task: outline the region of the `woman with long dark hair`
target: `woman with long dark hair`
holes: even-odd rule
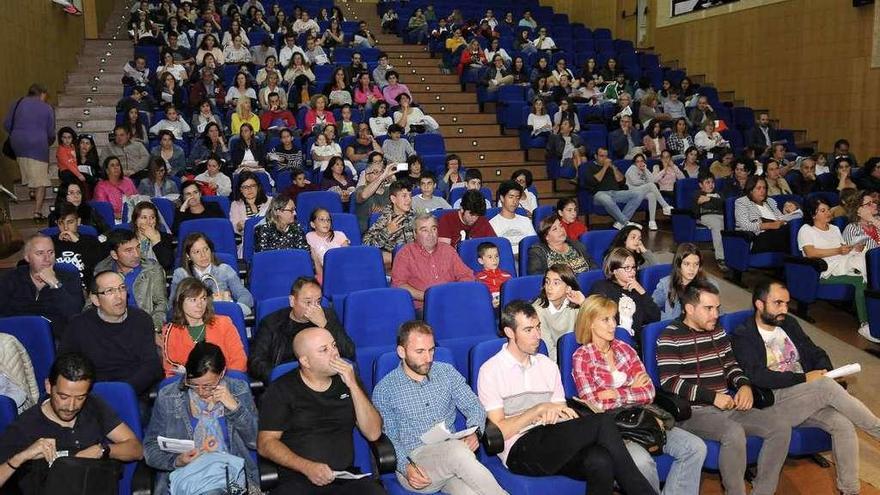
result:
[[[703,283],[707,282],[705,274],[702,269],[703,257],[698,247],[691,243],[683,243],[678,246],[672,264],[672,273],[664,277],[659,281],[653,292],[652,297],[655,303],[661,310],[661,320],[676,319],[681,315],[682,309],[680,302],[680,298],[684,293],[690,283],[696,281]]]
[[[126,196],[132,196],[137,194],[137,190],[131,179],[123,175],[122,166],[118,157],[114,156],[108,156],[104,161],[104,170],[107,178],[98,182],[95,188],[94,195],[94,199],[98,201],[105,201],[111,203],[114,213],[115,219],[122,220],[123,198]]]
[[[63,182],[59,187],[56,194],[55,203],[52,210],[48,216],[49,225],[53,226],[57,224],[58,218],[58,212],[63,203],[70,203],[77,207],[81,225],[88,225],[94,227],[99,234],[105,234],[112,229],[106,224],[102,216],[92,207],[85,200],[82,186],[75,182]]]
[[[234,195],[234,200],[231,205],[230,212],[230,219],[237,234],[243,234],[244,223],[250,218],[257,216],[265,216],[271,199],[264,190],[261,182],[256,173],[249,171],[242,171],[238,177],[238,187]]]
[[[240,306],[245,316],[251,314],[254,304],[254,300],[252,295],[239,278],[237,269],[219,261],[215,254],[213,241],[201,232],[195,232],[188,235],[183,242],[179,267],[174,271],[169,293],[173,301],[179,283],[187,277],[194,277],[202,281],[211,291],[210,295],[213,301],[234,301]]]
[[[136,205],[132,213],[131,220],[132,230],[136,233],[139,244],[140,258],[154,260],[162,266],[166,273],[170,273],[174,260],[174,251],[173,236],[160,227],[161,217],[157,208],[151,201],[142,201]]]
[[[544,274],[542,286],[539,296],[532,304],[536,311],[541,324],[541,338],[547,347],[548,355],[553,361],[557,361],[557,354],[556,343],[561,336],[573,330],[579,307],[584,302],[585,298],[578,283],[576,275],[567,264],[554,264],[548,268]]]

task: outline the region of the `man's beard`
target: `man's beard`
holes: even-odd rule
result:
[[[419,365],[412,363],[408,360],[405,359],[405,363],[410,369],[418,374],[423,376],[427,376],[431,368],[433,363],[431,362],[425,364]]]
[[[783,322],[785,318],[785,314],[774,315],[764,310],[759,315],[762,322],[767,325],[777,326]]]

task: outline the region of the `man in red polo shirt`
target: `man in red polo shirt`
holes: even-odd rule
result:
[[[454,249],[461,240],[486,237],[496,237],[495,231],[485,217],[486,211],[485,200],[479,190],[468,190],[462,197],[458,211],[445,213],[439,220],[438,232],[439,242],[450,244]]]

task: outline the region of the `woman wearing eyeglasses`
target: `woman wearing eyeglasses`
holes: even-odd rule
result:
[[[638,266],[633,252],[623,247],[614,248],[606,255],[603,267],[605,279],[597,281],[590,290],[590,295],[597,294],[607,297],[617,304],[619,316],[619,326],[626,329],[634,337],[636,342],[640,342],[640,333],[643,326],[649,323],[659,321],[660,317],[660,309],[655,303],[652,297],[637,280],[637,272]]]
[[[296,211],[294,201],[285,193],[281,193],[273,197],[266,215],[266,222],[257,226],[254,233],[254,246],[255,252],[283,249],[303,249],[309,252],[309,247],[302,229],[296,221]]]
[[[171,300],[173,304],[170,322],[163,327],[161,344],[163,357],[163,367],[167,378],[184,372],[184,364],[195,345],[201,342],[210,342],[220,347],[227,359],[228,369],[245,372],[246,368],[246,357],[240,335],[229,316],[215,314],[209,288],[200,280],[194,277],[188,277],[179,282]]]
[[[880,246],[880,217],[878,217],[878,206],[876,196],[869,191],[860,191],[847,206],[847,212],[850,222],[845,228],[842,234],[844,239],[849,246],[864,241],[866,251]]]
[[[224,452],[243,459],[249,487],[259,487],[259,472],[248,451],[255,449],[258,428],[256,407],[247,382],[226,375],[227,362],[220,347],[209,342],[200,342],[189,352],[185,364],[185,374],[176,381],[166,385],[159,390],[144,438],[144,453],[147,464],[158,472],[153,493],[167,495],[170,489],[170,473],[188,465],[201,455],[211,452]],[[195,446],[192,450],[179,454],[164,451],[159,447],[158,436],[182,440],[192,440]]]

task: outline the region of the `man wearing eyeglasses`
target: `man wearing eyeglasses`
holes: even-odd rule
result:
[[[0,280],[0,316],[40,315],[50,321],[55,339],[60,339],[67,328],[69,318],[80,312],[83,306],[83,292],[79,274],[73,272],[55,271],[54,267],[56,256],[51,238],[43,234],[36,234],[26,239],[23,251],[23,259],[27,262],[6,273]]]
[[[120,381],[129,383],[140,396],[161,379],[163,374],[153,335],[153,320],[144,310],[127,305],[128,288],[123,275],[112,271],[99,271],[89,288],[92,307],[72,319],[60,346],[60,352],[81,352],[94,363],[97,381]]]

